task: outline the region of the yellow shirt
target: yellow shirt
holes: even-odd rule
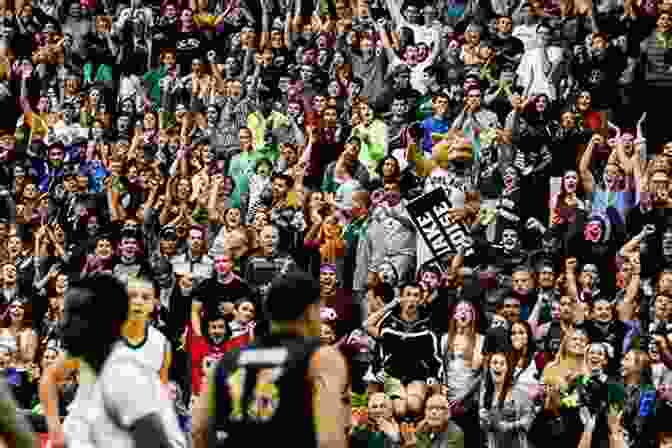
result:
[[[267,129],[276,129],[289,126],[289,120],[285,115],[276,111],[272,111],[266,119],[260,112],[254,112],[249,115],[247,121],[247,126],[252,132],[254,140],[254,145],[256,149],[262,149],[265,145],[265,134]]]

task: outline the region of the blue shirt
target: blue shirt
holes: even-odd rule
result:
[[[427,156],[431,157],[433,144],[432,135],[433,133],[446,134],[450,129],[451,125],[449,119],[438,120],[433,117],[435,116],[431,116],[422,122],[422,126],[424,130],[423,141],[423,150]]]

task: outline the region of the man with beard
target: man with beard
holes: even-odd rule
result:
[[[207,362],[207,370],[210,370],[215,363],[222,358],[228,350],[229,331],[226,318],[223,313],[217,312],[212,316],[205,316],[205,320],[207,325],[205,335],[205,341],[201,341],[192,345],[191,350],[192,380],[192,391],[197,396],[204,392],[205,381],[203,364]]]
[[[337,285],[337,280],[336,265],[323,264],[320,269],[320,300],[321,306],[331,308],[336,311],[338,318],[336,333],[339,335],[344,334],[348,334],[361,326],[363,319],[362,309],[353,299],[351,292]]]
[[[65,148],[62,143],[57,142],[50,145],[47,151],[48,160],[46,162],[40,159],[32,159],[32,168],[37,172],[38,188],[42,194],[53,190],[63,177],[63,161],[65,157]]]
[[[595,110],[608,112],[617,106],[618,95],[614,94],[617,90],[619,78],[626,67],[626,59],[616,50],[611,48],[608,36],[603,33],[594,33],[592,37],[588,57],[582,63],[576,64],[574,74],[581,87],[588,90],[591,94],[593,107]]]
[[[299,247],[299,242],[305,229],[306,225],[302,209],[289,205],[288,200],[288,195],[294,186],[294,179],[288,175],[282,174],[274,174],[272,177],[272,185],[271,222],[285,233],[288,239],[286,247],[281,248],[287,250],[291,253]]]

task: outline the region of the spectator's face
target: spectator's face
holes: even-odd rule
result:
[[[308,83],[312,81],[314,73],[314,70],[312,66],[304,64],[301,68],[300,73],[301,80],[305,83]]]
[[[10,255],[10,256],[15,257],[20,254],[20,253],[22,249],[22,243],[20,239],[16,236],[11,236],[8,240],[8,251]]]
[[[119,133],[127,133],[129,129],[130,125],[130,120],[128,116],[123,116],[119,118],[117,122],[117,129]]]
[[[298,117],[301,111],[300,105],[299,104],[294,102],[290,102],[288,105],[288,114],[292,117]]]
[[[667,320],[669,305],[669,301],[667,297],[662,295],[657,295],[655,302],[655,313],[656,319],[661,320]]]
[[[241,149],[243,149],[247,150],[252,144],[252,136],[249,130],[245,129],[241,129],[239,132],[239,138]]]
[[[16,301],[9,306],[9,314],[12,321],[20,322],[24,319],[25,311],[24,306],[20,302]]]
[[[663,13],[659,15],[656,23],[658,31],[664,33],[670,32],[672,28],[672,15],[667,13]]]
[[[538,274],[539,286],[545,289],[553,288],[555,283],[555,276],[553,270],[549,267],[550,268],[545,268]]]
[[[318,113],[322,114],[327,106],[327,98],[322,95],[318,95],[314,97],[313,102],[314,107]]]
[[[57,294],[61,295],[65,293],[68,287],[68,277],[64,274],[59,274],[56,278],[55,286],[56,292]]]
[[[577,108],[579,112],[584,113],[588,111],[591,107],[592,103],[592,97],[590,93],[588,92],[582,92],[577,99]]]
[[[32,201],[37,197],[38,192],[36,186],[32,183],[29,183],[24,186],[23,196],[25,200]]]
[[[336,272],[331,272],[324,271],[320,273],[320,286],[323,293],[328,294],[333,293],[336,286],[337,281]]]
[[[402,315],[412,316],[416,313],[422,297],[422,292],[421,288],[414,286],[411,286],[404,288],[400,301]]]
[[[48,111],[49,107],[49,101],[48,97],[44,96],[41,96],[39,100],[37,106],[37,107],[38,112],[44,112]]]
[[[345,164],[349,166],[353,166],[358,159],[360,150],[358,144],[352,143],[348,143],[345,147],[343,154],[342,154]]]
[[[336,128],[338,123],[338,119],[336,110],[332,108],[325,110],[323,117],[325,125],[328,128]]]
[[[42,356],[41,365],[42,372],[46,372],[49,367],[54,364],[54,363],[58,357],[59,353],[57,350],[51,349],[47,349]]]
[[[226,321],[223,319],[216,319],[208,323],[208,335],[211,341],[216,345],[221,344],[224,340],[226,336]]]
[[[125,238],[121,241],[120,248],[122,256],[130,258],[134,258],[137,254],[138,248],[137,240],[134,238]]]
[[[298,159],[296,151],[294,148],[288,145],[283,145],[281,148],[281,152],[283,157],[287,162],[288,166],[294,166],[297,162]]]
[[[235,208],[230,208],[226,213],[226,223],[229,228],[236,228],[240,226],[241,222],[241,213],[239,209]]]
[[[450,408],[447,399],[441,395],[432,395],[427,401],[425,411],[425,420],[430,428],[443,428],[450,418]]]
[[[5,283],[7,283],[12,284],[16,282],[17,276],[16,269],[14,265],[12,264],[5,264],[3,267],[3,279]]]
[[[574,113],[570,112],[566,112],[561,115],[561,126],[566,129],[574,129],[576,126],[576,118]]]
[[[574,171],[569,171],[564,175],[563,179],[565,192],[570,193],[576,193],[577,186],[578,182],[578,174]]]
[[[435,101],[434,102],[435,113],[438,115],[443,117],[447,115],[448,111],[449,103],[447,98],[443,97],[437,97]]]
[[[373,423],[375,423],[382,418],[387,418],[391,417],[392,413],[392,409],[389,401],[383,393],[375,393],[370,396],[368,404],[368,414],[369,420]]]
[[[96,246],[95,252],[97,256],[103,259],[108,259],[112,257],[113,253],[113,248],[111,242],[108,240],[99,240]]]
[[[189,244],[193,252],[200,253],[204,248],[204,236],[202,231],[195,229],[191,229],[189,236]]]
[[[173,68],[175,66],[176,62],[176,56],[173,52],[168,52],[164,54],[163,60],[163,64],[169,68]]]
[[[607,362],[607,355],[604,348],[601,344],[594,344],[590,346],[587,355],[587,360],[590,367],[595,368],[602,368],[606,366]]]
[[[191,24],[192,22],[193,14],[191,10],[187,9],[184,9],[180,17],[182,22],[185,24]]]
[[[535,103],[535,105],[537,112],[542,113],[546,111],[548,105],[548,101],[546,97],[545,96],[541,96],[539,97],[538,97]]]
[[[528,344],[528,337],[526,329],[522,324],[518,323],[514,323],[511,328],[511,342],[512,346],[515,350],[520,352],[526,348]]]
[[[276,178],[273,182],[273,200],[281,200],[287,197],[289,190],[287,183],[284,179]]]
[[[65,233],[63,229],[60,225],[56,224],[53,228],[54,238],[58,244],[64,242],[65,237]]]
[[[511,229],[507,229],[502,232],[502,236],[501,243],[503,248],[508,251],[511,251],[516,249],[518,245],[518,236],[515,230]]]
[[[256,313],[255,310],[255,306],[252,302],[248,301],[243,301],[238,305],[234,311],[234,316],[236,321],[243,323],[247,323],[252,322],[255,318]]]
[[[182,201],[187,199],[189,195],[190,191],[190,185],[188,180],[186,179],[181,179],[177,187],[177,196],[178,200]]]
[[[495,384],[503,384],[506,378],[507,373],[508,369],[508,363],[506,358],[503,354],[497,353],[492,356],[491,358],[489,367]]]
[[[520,320],[521,307],[520,300],[513,298],[506,298],[503,304],[501,313],[504,318],[510,322],[516,322]]]
[[[611,321],[612,317],[612,311],[611,306],[608,302],[604,301],[599,301],[594,304],[593,313],[593,317],[596,321],[603,322],[607,322]]]
[[[497,28],[497,32],[503,35],[507,35],[511,33],[512,29],[512,20],[507,17],[503,17],[498,19],[497,20],[496,24]]]

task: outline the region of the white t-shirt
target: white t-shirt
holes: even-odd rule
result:
[[[178,424],[177,416],[172,403],[161,393],[161,384],[157,373],[142,363],[134,356],[129,356],[122,343],[118,343],[105,363],[99,377],[88,387],[85,409],[78,409],[77,422],[77,432],[65,431],[67,446],[72,448],[95,447],[135,448],[130,429],[135,422],[151,414],[156,414],[160,416],[172,448],[187,448],[186,440]]]

